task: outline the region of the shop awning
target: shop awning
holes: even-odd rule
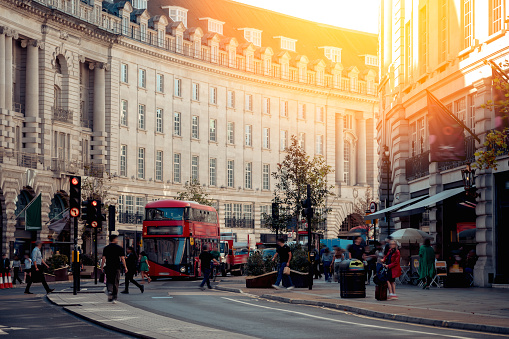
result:
[[[396,217],[407,216],[424,212],[428,206],[432,205],[457,195],[465,191],[463,187],[459,187],[441,192],[418,202],[414,203],[411,205],[399,210],[390,216]]]
[[[410,199],[401,203],[397,204],[376,212],[369,215],[364,216],[364,220],[371,220],[383,218],[385,217],[387,213],[392,213],[411,204],[415,203],[429,197],[426,195]]]

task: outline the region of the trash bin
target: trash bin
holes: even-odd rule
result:
[[[352,259],[348,260],[344,260],[340,265],[340,294],[341,298],[366,298],[365,280],[365,275],[364,264],[360,261],[356,259]]]

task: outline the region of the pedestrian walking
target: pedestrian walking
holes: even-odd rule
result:
[[[376,250],[375,246],[371,245],[366,247],[366,268],[367,276],[366,274],[367,279],[367,283],[369,286],[371,279],[372,275],[373,276],[376,269],[377,257]]]
[[[21,270],[21,262],[18,256],[14,256],[12,263],[13,273],[13,284],[16,284],[16,280],[17,282],[18,280],[21,285],[24,282],[20,279],[19,275]]]
[[[394,299],[398,299],[395,289],[396,287],[395,279],[401,276],[402,272],[400,264],[400,252],[398,248],[397,242],[394,240],[390,240],[389,244],[390,248],[388,252],[385,256],[383,260],[384,264],[384,267],[388,269],[388,285],[389,293],[388,300]]]
[[[200,265],[203,276],[203,279],[199,287],[201,290],[205,290],[205,284],[207,284],[207,289],[212,289],[212,287],[210,283],[211,265],[214,261],[214,263],[218,263],[218,262],[209,251],[207,245],[203,245],[202,252],[199,257],[200,261]]]
[[[331,282],[331,266],[333,259],[333,255],[330,251],[328,247],[326,247],[323,254],[322,255],[321,260],[323,264],[323,269],[326,283],[327,282]]]
[[[424,283],[423,289],[429,289],[430,284],[432,280],[435,275],[435,254],[434,250],[431,246],[430,239],[425,239],[424,244],[420,247],[419,252],[419,277]]]
[[[126,265],[124,253],[123,249],[117,244],[118,240],[118,235],[109,235],[109,244],[103,249],[103,253],[101,261],[100,269],[105,273],[106,277],[106,281],[108,293],[108,302],[116,303],[118,292],[121,264],[122,264],[127,274],[129,272]],[[106,268],[105,266],[106,261]]]
[[[362,243],[362,237],[357,235],[354,239],[354,243],[348,246],[348,250],[350,254],[350,259],[356,259],[361,261],[365,261],[365,254],[366,250],[364,245]]]
[[[2,256],[2,262],[0,266],[0,272],[6,275],[7,277],[7,273],[10,273],[10,269],[11,265],[10,261],[5,253],[3,253]]]
[[[149,284],[151,281],[151,279],[149,275],[149,271],[150,267],[148,263],[148,258],[145,252],[143,250],[140,254],[141,258],[140,259],[140,270],[141,274],[142,284],[144,284],[144,278],[146,277]]]
[[[42,245],[42,241],[38,241],[34,244],[36,245],[32,251],[31,260],[32,265],[30,278],[25,289],[25,294],[33,294],[30,292],[30,288],[33,282],[41,282],[47,293],[48,294],[55,290],[49,287],[45,279],[44,270],[44,265],[48,269],[49,267],[42,257],[42,253],[41,251]]]
[[[318,250],[315,247],[312,251],[311,258],[312,256],[312,263],[314,271],[314,279],[318,279],[321,277],[320,270],[320,258]]]
[[[26,255],[25,253],[24,264],[24,282],[27,283],[30,281],[31,281],[31,277],[32,261],[28,253]]]
[[[125,289],[120,293],[125,294],[129,294],[129,283],[132,283],[140,289],[141,293],[145,292],[144,291],[144,286],[140,285],[135,279],[134,281],[134,276],[136,272],[137,262],[137,257],[132,246],[128,246],[127,249],[127,254],[125,259],[127,270],[125,274]]]
[[[344,260],[344,256],[343,251],[340,247],[337,247],[337,248],[334,255],[333,267],[334,281],[339,283],[340,281],[339,277],[340,275],[340,263]]]
[[[294,287],[291,279],[290,274],[284,274],[285,268],[290,266],[290,262],[292,258],[292,253],[290,248],[285,244],[285,239],[281,238],[277,240],[277,249],[272,261],[275,261],[278,256],[279,258],[278,274],[276,282],[272,286],[276,289],[280,289],[280,284],[282,280],[286,280],[287,284],[283,282],[283,286],[288,285],[287,289],[293,289]]]

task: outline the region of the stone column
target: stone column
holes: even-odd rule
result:
[[[357,123],[357,134],[358,138],[357,147],[357,184],[363,186],[367,186],[367,145],[366,136],[367,132],[366,127],[366,119],[368,118],[367,114],[361,112],[356,115]]]
[[[335,161],[336,184],[341,185],[344,181],[344,113],[336,113],[335,118],[336,131],[335,150],[336,150],[335,155],[336,163]]]
[[[90,143],[95,147],[91,152],[95,164],[104,164],[106,156],[105,155],[106,150],[105,145],[106,132],[105,129],[105,117],[106,113],[105,96],[106,87],[105,80],[105,72],[108,66],[104,63],[97,62],[95,63],[89,63],[89,69],[94,70],[93,109],[93,141]]]
[[[9,30],[6,35],[5,40],[5,90],[5,105],[8,110],[13,110],[13,100],[12,102],[13,94],[13,77],[12,73],[13,61],[13,49],[12,51],[13,43],[13,38],[17,40],[17,34],[14,30]]]
[[[39,77],[39,48],[43,49],[44,47],[43,43],[39,40],[22,40],[22,47],[27,47],[26,74],[25,97],[25,125],[24,129],[25,137],[21,139],[25,145],[25,149],[27,153],[39,154],[41,141],[40,137],[41,129],[40,127],[41,119],[39,115],[39,92],[40,88]]]
[[[6,63],[5,56],[6,52],[5,49],[5,38],[7,30],[7,28],[5,27],[0,27],[0,108],[6,108],[5,103],[5,76],[6,78],[5,69],[5,61]]]

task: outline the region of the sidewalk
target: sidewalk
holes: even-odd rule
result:
[[[475,288],[433,288],[425,290],[416,286],[398,285],[396,290],[400,300],[378,301],[374,298],[375,285],[366,285],[366,298],[358,299],[341,299],[339,292],[339,284],[314,280],[313,290],[303,289],[286,290],[264,289],[249,289],[245,287],[245,279],[233,278],[224,278],[217,288],[234,292],[244,293],[268,299],[291,303],[326,307],[333,308],[375,317],[413,323],[497,333],[509,334],[509,290],[505,289]]]
[[[103,293],[93,293],[79,294],[75,296],[69,293],[53,293],[46,296],[50,301],[55,304],[62,307],[67,311],[81,318],[107,328],[132,336],[140,338],[173,338],[177,339],[194,338],[201,338],[234,339],[238,338],[242,339],[250,337],[239,334],[193,324],[163,316],[133,307],[121,302],[114,304],[107,302],[107,296]]]

